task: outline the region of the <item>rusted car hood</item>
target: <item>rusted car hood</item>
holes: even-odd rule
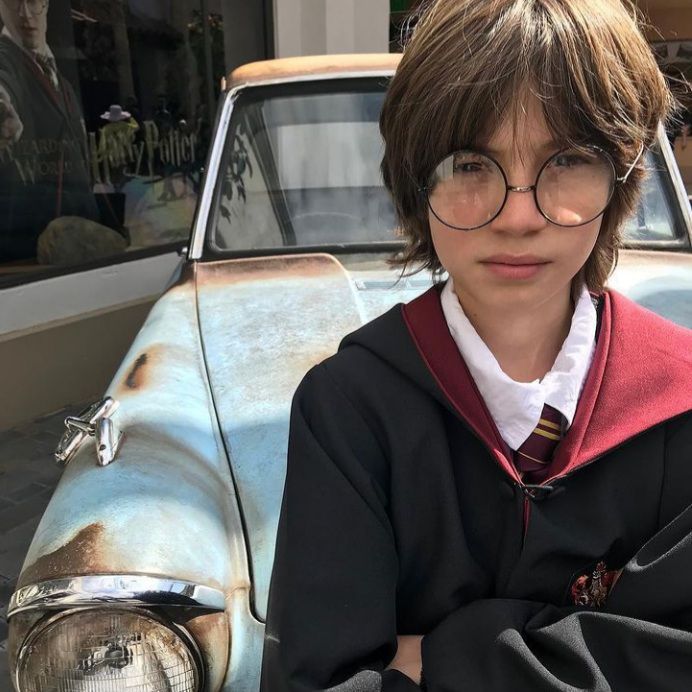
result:
[[[411,300],[431,284],[428,278],[404,281],[392,289],[396,276],[386,268],[384,258],[352,260],[348,269],[329,254],[226,261],[198,266],[198,297],[201,335],[215,403],[240,500],[253,576],[254,609],[257,617],[264,620],[284,476],[290,402],[295,388],[310,367],[335,352],[342,337],[399,302]]]

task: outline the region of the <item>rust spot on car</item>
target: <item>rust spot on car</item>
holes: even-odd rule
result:
[[[201,287],[211,287],[215,285],[228,286],[233,284],[260,281],[317,278],[325,278],[331,276],[342,276],[346,279],[348,274],[337,259],[330,255],[324,254],[314,254],[310,255],[299,255],[229,260],[210,263],[206,263],[198,268],[198,282]]]
[[[185,626],[199,646],[204,662],[208,689],[220,689],[227,671],[230,648],[230,629],[226,612],[217,612],[203,614],[186,621]]]
[[[97,522],[86,526],[78,532],[75,536],[62,546],[53,551],[42,556],[23,570],[18,581],[17,588],[42,581],[71,576],[78,576],[87,574],[102,573],[109,570],[103,568],[100,545],[104,530],[103,524]]]
[[[147,363],[149,357],[147,353],[145,352],[138,357],[135,362],[126,379],[125,384],[128,389],[137,389],[142,386],[144,378],[143,370]]]
[[[194,282],[195,272],[195,262],[187,261],[182,265],[180,275],[177,281],[173,285],[172,287],[181,287],[187,284],[191,284]]]
[[[229,76],[229,87],[235,87],[242,84],[250,84],[269,79],[278,79],[296,77],[304,77],[308,75],[320,75],[329,76],[347,73],[393,73],[401,60],[401,54],[385,54],[352,54],[330,55],[304,56],[261,61],[247,64],[236,69]]]
[[[146,350],[140,353],[134,360],[128,359],[125,373],[121,377],[117,385],[114,396],[126,396],[141,392],[152,384],[155,365],[158,371],[166,371],[160,367],[164,356],[175,358],[180,349],[174,344],[153,343],[146,346]]]

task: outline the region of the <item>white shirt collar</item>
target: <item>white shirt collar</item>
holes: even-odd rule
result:
[[[593,358],[597,320],[596,311],[587,288],[583,286],[576,304],[569,333],[551,369],[542,379],[527,383],[517,382],[503,372],[497,360],[478,334],[464,312],[453,289],[451,277],[441,292],[441,306],[451,334],[503,439],[515,451],[527,439],[538,423],[544,404],[548,403],[562,413],[568,427],[572,424],[578,401]]]
[[[15,38],[9,31],[5,25],[0,33],[1,35],[10,39],[16,45],[22,50],[32,57],[36,54],[51,58],[55,61],[55,57],[49,46],[46,44],[45,50],[39,51],[32,51],[28,50],[22,45],[20,41]]]

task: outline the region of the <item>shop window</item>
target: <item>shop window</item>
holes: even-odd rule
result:
[[[155,248],[165,249],[188,238],[211,134],[211,123],[228,57],[224,53],[224,5],[223,0],[205,0],[205,16],[199,0],[164,1],[139,0],[0,0],[0,286],[7,277],[34,277],[55,269],[74,270],[97,262],[118,261]]]

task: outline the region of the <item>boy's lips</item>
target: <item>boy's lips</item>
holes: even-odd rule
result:
[[[549,260],[535,255],[526,254],[520,255],[498,254],[481,260],[481,263],[488,264],[501,264],[514,266],[537,265],[549,263]]]
[[[512,255],[502,254],[489,257],[480,261],[484,266],[497,277],[505,279],[530,279],[537,275],[550,261],[544,258],[533,255]]]

